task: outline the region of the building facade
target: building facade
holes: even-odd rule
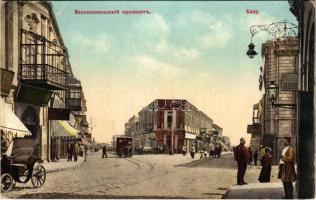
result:
[[[296,146],[296,107],[289,107],[273,106],[269,99],[270,95],[268,93],[269,86],[273,83],[279,87],[275,103],[284,105],[287,104],[296,105],[297,85],[293,84],[291,78],[297,81],[298,73],[298,63],[299,59],[298,40],[290,37],[282,40],[268,41],[262,45],[262,55],[264,62],[263,82],[265,91],[264,100],[264,110],[263,117],[264,115],[262,141],[263,145],[272,148],[274,155],[274,163],[277,164],[283,147],[283,142],[285,137],[291,137],[293,145]]]
[[[259,79],[259,89],[264,91],[263,97],[258,103],[253,106],[253,114],[252,125],[248,125],[247,132],[251,134],[251,145],[253,149],[259,150],[259,145],[261,144],[266,147],[270,147],[273,152],[274,163],[277,164],[283,147],[283,142],[285,137],[291,137],[293,145],[296,146],[296,140],[297,134],[296,125],[297,119],[296,117],[297,111],[296,107],[297,103],[297,89],[299,53],[299,44],[297,38],[288,37],[286,38],[268,41],[262,45],[262,55],[264,63],[264,67],[259,69],[262,71]],[[276,100],[273,105],[270,99],[269,89],[271,85],[275,85],[278,87],[278,91],[275,95]]]
[[[174,153],[180,153],[184,144],[189,152],[190,146],[194,145],[198,148],[198,140],[199,136],[206,134],[212,135],[213,125],[213,120],[186,100],[178,99],[157,99],[148,105],[139,112],[137,117],[133,116],[125,125],[125,134],[134,138],[134,148],[150,148],[154,149],[163,146],[171,152],[172,148]],[[222,134],[222,130],[219,126],[219,130]],[[135,129],[131,129],[131,127],[135,127]]]
[[[1,93],[1,98],[11,107],[13,112],[17,116],[30,132],[32,137],[38,141],[40,147],[39,154],[44,160],[51,160],[59,157],[63,138],[75,138],[80,130],[78,129],[80,125],[70,125],[72,118],[74,122],[78,119],[76,112],[81,112],[81,115],[85,115],[82,107],[85,103],[82,92],[81,83],[74,76],[69,60],[68,52],[61,36],[51,3],[46,1],[7,1],[1,3],[0,18],[1,22],[0,41]],[[72,128],[76,135],[72,135],[63,127],[55,128],[61,123]]]

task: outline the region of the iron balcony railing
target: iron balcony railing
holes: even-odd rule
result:
[[[48,81],[61,86],[66,86],[66,78],[67,74],[66,72],[62,70],[47,64],[21,64],[22,68],[22,80],[28,81],[29,80],[41,80]]]
[[[54,90],[67,90],[66,84],[68,61],[65,49],[57,44],[57,40],[50,41],[46,38],[33,32],[22,29],[21,33],[20,56],[21,54],[20,70],[21,80],[29,83],[30,84],[39,86],[47,89]]]

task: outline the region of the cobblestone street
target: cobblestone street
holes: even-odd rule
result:
[[[3,194],[6,198],[221,198],[229,186],[235,184],[236,174],[236,164],[233,159],[231,154],[222,156],[220,159],[214,158],[206,160],[198,160],[199,155],[193,160],[188,156],[176,155],[172,156],[166,155],[141,155],[130,158],[118,158],[110,153],[108,158],[101,159],[101,153],[96,153],[88,157],[88,161],[82,165],[80,169],[51,173],[47,175],[46,182],[42,188],[34,189],[30,183],[26,184],[18,184],[11,192]],[[257,182],[257,177],[259,173],[260,167],[249,166],[245,179],[248,182]],[[272,181],[277,181],[275,176],[276,170],[272,172]]]

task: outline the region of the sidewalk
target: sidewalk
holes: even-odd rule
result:
[[[268,183],[250,183],[247,185],[235,185],[231,186],[223,196],[222,198],[225,199],[280,199],[284,196],[284,192],[282,182],[272,182]],[[294,190],[294,199],[295,197],[295,185],[293,182]]]
[[[82,166],[84,162],[84,157],[78,157],[78,158],[77,162],[71,161],[73,162],[68,162],[67,159],[61,159],[58,161],[53,161],[49,162],[45,161],[44,162],[43,164],[45,168],[47,173],[56,172],[65,170],[70,169],[74,169],[78,168]]]

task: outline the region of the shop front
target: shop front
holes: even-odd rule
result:
[[[52,132],[51,141],[51,159],[55,161],[61,159],[67,158],[67,148],[69,144],[75,141],[79,138],[78,133],[78,131],[71,126],[67,121],[59,120],[55,120],[51,122],[51,134]]]
[[[186,147],[186,151],[189,152],[191,147],[192,147],[193,144],[196,148],[196,135],[191,133],[185,132],[184,144]]]

